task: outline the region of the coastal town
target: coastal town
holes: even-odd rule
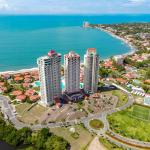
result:
[[[101,24],[90,24],[85,21],[84,28],[92,28],[104,31],[120,39],[124,42],[131,46],[132,52],[126,54],[113,56],[110,58],[103,60],[100,57],[95,48],[88,48],[84,56],[84,61],[82,64],[80,56],[74,51],[70,51],[68,54],[64,55],[64,65],[61,64],[62,55],[53,50],[51,50],[44,56],[37,58],[37,62],[38,68],[20,71],[8,72],[4,72],[0,74],[0,91],[1,95],[4,100],[0,102],[1,110],[6,121],[11,122],[16,128],[20,129],[24,127],[29,127],[33,130],[48,128],[55,134],[68,140],[68,143],[64,141],[66,147],[70,144],[73,150],[84,148],[87,149],[87,145],[94,139],[96,135],[100,136],[100,142],[108,149],[150,149],[150,94],[150,23],[120,24],[107,25]],[[80,133],[84,132],[85,136],[87,136],[87,142],[83,141]],[[75,140],[79,141],[77,145],[73,145]],[[71,138],[65,137],[66,133]],[[58,133],[55,128],[60,129]],[[8,113],[8,108],[12,109]],[[131,134],[131,129],[133,130]]]

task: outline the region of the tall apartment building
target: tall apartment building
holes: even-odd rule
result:
[[[69,54],[66,54],[64,57],[64,68],[65,84],[65,90],[66,92],[71,93],[75,92],[80,91],[80,56],[77,54],[73,52],[69,52]]]
[[[84,56],[84,90],[86,91],[90,91],[94,93],[97,92],[98,85],[98,81],[99,67],[99,56],[96,52],[96,49],[94,48],[89,48]]]
[[[39,75],[41,86],[40,85],[41,97],[41,102],[44,106],[48,106],[52,104],[54,101],[54,99],[60,97],[61,95],[62,90],[61,89],[61,55],[56,53],[54,50],[51,50],[48,54],[47,56],[44,56],[37,59],[37,62],[39,70]]]

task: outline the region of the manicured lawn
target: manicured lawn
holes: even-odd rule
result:
[[[49,130],[57,135],[62,137],[68,141],[71,145],[71,150],[82,150],[91,142],[94,137],[94,136],[91,135],[85,128],[80,125],[78,125],[74,126],[74,127],[76,131],[74,132],[78,133],[78,138],[73,138],[75,137],[71,135],[73,134],[68,130],[72,127],[66,127],[68,128],[63,127],[61,128],[52,128]]]
[[[110,128],[115,132],[121,135],[129,138],[136,139],[143,141],[150,142],[150,121],[147,120],[148,115],[150,110],[149,108],[142,106],[134,105],[130,108],[126,109],[126,110],[115,113],[109,116],[108,117],[109,122],[110,124]]]
[[[15,107],[18,114],[21,115],[22,115],[23,112],[28,109],[31,105],[32,104],[26,103],[21,103],[23,104],[19,104]]]
[[[36,105],[29,110],[30,111],[24,111],[27,110],[29,107],[30,109],[31,104],[27,103],[24,103],[16,106],[16,110],[18,114],[20,120],[27,123],[35,123],[39,120],[41,116],[47,109],[44,107],[40,105]]]
[[[128,99],[128,98],[126,94],[120,90],[114,90],[113,92],[112,90],[112,95],[113,95],[118,97],[118,101],[117,106],[118,107],[122,106],[127,103]]]
[[[137,117],[145,120],[150,120],[150,109],[148,108],[137,105],[134,105],[132,115],[133,117]]]
[[[123,150],[123,148],[121,148],[116,145],[112,143],[106,139],[102,137],[99,138],[100,143],[102,143],[105,147],[107,150]]]
[[[97,130],[98,130],[104,127],[104,126],[103,122],[97,119],[94,119],[89,122],[89,123],[91,127]]]

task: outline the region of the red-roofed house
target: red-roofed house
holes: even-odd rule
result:
[[[21,76],[20,72],[19,74],[14,74],[14,79],[16,77],[20,77]]]
[[[31,76],[29,75],[25,75],[24,78],[31,78]]]
[[[0,87],[0,93],[3,93],[7,91],[7,88],[5,87]]]
[[[33,95],[28,98],[33,102],[35,102],[40,99],[40,96],[38,95]]]
[[[0,86],[4,86],[5,83],[4,82],[0,82]]]
[[[19,95],[15,98],[18,100],[22,102],[24,102],[26,99],[26,95]]]
[[[30,89],[26,91],[25,94],[25,95],[30,97],[31,96],[35,94],[35,91],[32,89]]]
[[[22,91],[16,90],[17,91],[13,91],[12,94],[12,95],[17,96],[22,95],[24,93]]]
[[[24,81],[26,83],[31,83],[31,78],[25,78]]]
[[[33,75],[38,75],[39,74],[38,71],[39,70],[35,71],[33,71],[32,70],[31,75],[35,76]]]
[[[2,74],[2,76],[4,79],[8,79],[12,76],[10,74],[6,73],[7,74]]]
[[[17,82],[21,81],[25,78],[21,77],[16,77],[13,79]]]
[[[30,75],[30,73],[29,72],[25,72],[24,75],[27,76],[25,75]]]
[[[105,68],[111,68],[113,64],[114,63],[110,60],[106,61],[105,62],[103,65]]]
[[[144,81],[145,82],[143,83],[150,84],[150,79],[148,79]]]
[[[24,83],[22,84],[24,88],[29,88],[30,87],[30,83]]]
[[[126,80],[122,78],[116,78],[116,81],[122,84],[127,84],[127,80]]]

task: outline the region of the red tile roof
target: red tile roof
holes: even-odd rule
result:
[[[26,96],[26,95],[19,95],[15,98],[23,102],[24,100],[25,102]]]
[[[33,102],[34,102],[38,100],[39,100],[40,96],[38,95],[33,95],[28,98]]]
[[[18,91],[14,91],[13,90],[12,95],[16,96],[21,95],[24,93],[22,91],[16,90]]]
[[[116,81],[120,82],[122,84],[126,84],[127,82],[125,79],[121,78],[116,78]]]
[[[5,83],[4,82],[0,82],[0,86],[4,86]]]
[[[18,77],[20,76],[14,78],[15,81],[20,81],[24,79],[23,77]]]
[[[25,78],[24,81],[26,83],[31,83],[31,79],[29,78]]]
[[[30,89],[26,91],[25,94],[25,95],[30,96],[35,94],[35,91],[32,89]]]
[[[26,88],[30,86],[30,83],[23,83],[23,87]]]

